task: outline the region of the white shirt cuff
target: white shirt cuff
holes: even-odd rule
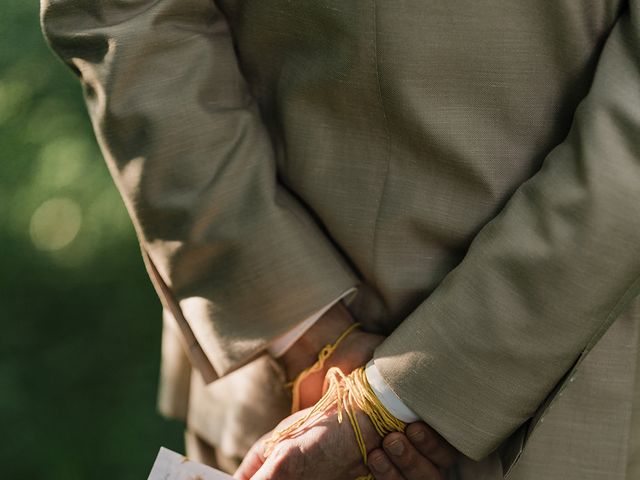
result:
[[[419,421],[420,419],[397,395],[390,387],[382,376],[372,360],[370,360],[365,367],[365,374],[370,385],[373,391],[384,406],[390,413],[403,422],[408,423]]]
[[[267,349],[268,353],[275,358],[282,356],[323,314],[339,301],[346,296],[354,293],[357,291],[357,287],[352,287],[343,293],[329,304],[305,319],[300,323],[290,330],[276,338],[271,342]]]

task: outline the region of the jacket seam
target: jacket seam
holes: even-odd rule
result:
[[[377,22],[377,7],[376,0],[372,0],[373,27],[373,40],[372,44],[373,52],[373,59],[375,70],[376,85],[378,100],[383,119],[383,124],[385,136],[386,150],[385,154],[386,166],[383,183],[375,213],[373,225],[371,255],[370,259],[372,271],[372,279],[376,289],[379,292],[381,301],[385,304],[385,301],[378,283],[378,279],[376,271],[376,254],[378,238],[378,225],[383,201],[386,192],[390,167],[390,134],[386,109],[385,109],[380,78],[379,60],[377,40],[378,35]]]

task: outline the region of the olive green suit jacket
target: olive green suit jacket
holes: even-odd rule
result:
[[[514,478],[624,478],[628,451],[638,338],[640,276],[640,0],[410,0],[406,1],[346,0],[42,0],[43,29],[53,48],[81,79],[98,140],[136,228],[145,260],[166,310],[174,317],[192,365],[207,384],[261,358],[268,343],[354,285],[359,291],[348,307],[366,329],[389,336],[374,354],[377,367],[402,400],[472,460],[498,455],[505,473]]]

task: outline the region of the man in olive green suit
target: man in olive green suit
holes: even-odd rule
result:
[[[165,414],[187,417],[192,451],[209,446],[230,471],[258,437],[287,415],[289,396],[282,383],[305,362],[277,362],[268,347],[328,305],[346,305],[343,321],[359,321],[365,334],[385,337],[372,351],[374,367],[400,402],[463,455],[445,474],[455,478],[564,479],[640,479],[640,389],[637,380],[640,292],[640,0],[475,1],[278,0],[42,0],[43,29],[52,46],[80,77],[99,142],[135,225],[147,267],[166,309],[161,404]],[[346,471],[326,468],[332,452],[357,461],[357,449],[332,425],[325,435],[303,436],[280,452],[278,466],[267,461],[253,478],[289,478],[298,466],[299,478],[349,478]],[[376,478],[413,478],[396,461],[394,477],[376,471]],[[333,307],[315,326],[325,329],[336,311]],[[310,462],[299,464],[294,452],[306,451]],[[313,358],[315,343],[299,349]]]

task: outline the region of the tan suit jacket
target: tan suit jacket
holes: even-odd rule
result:
[[[443,0],[439,1],[249,0],[43,0],[43,28],[54,49],[80,76],[99,142],[135,225],[148,269],[204,384],[262,363],[266,344],[355,284],[359,292],[348,307],[366,329],[389,336],[375,352],[375,364],[395,391],[418,414],[479,465],[492,457],[511,479],[625,479],[638,345],[640,270],[640,0]],[[467,473],[479,468],[470,460]]]

